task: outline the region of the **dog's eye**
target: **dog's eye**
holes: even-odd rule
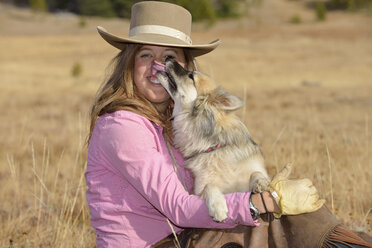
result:
[[[165,55],[165,60],[171,60],[175,59],[175,57],[171,55],[167,55],[166,57]]]
[[[188,74],[188,76],[190,79],[194,80],[194,76],[192,71],[191,73]]]

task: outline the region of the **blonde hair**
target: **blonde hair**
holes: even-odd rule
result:
[[[119,52],[117,56],[113,58],[110,64],[114,68],[108,80],[103,83],[97,93],[90,114],[90,130],[87,142],[89,143],[96,121],[102,115],[106,113],[111,113],[120,110],[127,110],[143,116],[151,121],[160,125],[164,128],[164,132],[171,138],[171,124],[169,119],[172,109],[172,104],[170,104],[166,114],[159,113],[152,103],[143,96],[138,90],[133,81],[134,58],[142,45],[138,44],[127,44],[125,48]],[[187,49],[183,49],[184,51],[186,66],[189,70],[196,70],[196,65],[191,53]]]

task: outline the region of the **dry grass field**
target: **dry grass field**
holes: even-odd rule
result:
[[[239,113],[257,142],[263,147],[270,176],[290,161],[295,167],[292,177],[307,177],[313,180],[322,197],[327,200],[327,206],[351,228],[372,233],[372,16],[361,13],[329,12],[326,22],[317,22],[312,10],[304,8],[299,1],[264,1],[262,6],[252,9],[248,16],[240,20],[227,20],[219,22],[208,30],[201,24],[195,25],[193,36],[194,43],[210,41],[218,37],[224,42],[216,51],[199,59],[200,68],[214,77],[220,84],[246,101],[245,107]],[[116,19],[89,18],[85,20],[87,26],[81,27],[79,17],[65,14],[53,15],[32,13],[28,10],[18,10],[0,3],[0,99],[1,105],[0,138],[0,247],[95,247],[95,235],[89,223],[89,214],[84,195],[86,188],[83,175],[86,163],[85,139],[88,131],[88,114],[95,92],[105,77],[105,68],[117,51],[102,40],[94,28],[100,24],[113,33],[127,35],[128,22]],[[77,77],[72,76],[73,65],[81,65],[81,75]],[[293,15],[299,15],[303,21],[299,24],[293,24],[288,21]]]

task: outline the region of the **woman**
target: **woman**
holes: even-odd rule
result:
[[[167,143],[171,144],[172,137],[170,117],[172,109],[172,101],[162,85],[154,83],[156,68],[154,64],[163,63],[166,58],[171,57],[190,70],[195,68],[194,57],[208,53],[218,46],[220,40],[204,45],[193,45],[190,38],[191,14],[182,7],[168,3],[147,1],[135,4],[132,8],[132,14],[129,38],[121,38],[109,33],[100,26],[97,31],[107,42],[121,50],[114,60],[115,66],[111,76],[99,91],[91,112],[91,124],[86,179],[88,187],[87,198],[91,214],[91,222],[97,233],[97,247],[150,247],[173,233],[180,233],[186,228],[206,228],[231,229],[239,225],[258,226],[258,213],[274,212],[280,214],[295,214],[317,210],[323,205],[323,201],[319,200],[314,187],[308,182],[288,180],[284,177],[277,180],[282,185],[276,189],[282,200],[291,201],[296,209],[275,200],[269,192],[265,192],[261,195],[248,192],[227,194],[226,198],[229,210],[227,219],[220,223],[214,221],[209,215],[204,200],[198,196],[190,194],[193,184],[192,174],[183,167],[184,159],[176,149],[168,150]],[[175,170],[172,159],[173,155],[180,167]],[[309,196],[310,201],[302,201],[304,195]]]

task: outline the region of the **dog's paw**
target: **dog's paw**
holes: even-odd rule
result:
[[[220,222],[226,219],[227,217],[228,210],[227,205],[225,198],[223,194],[215,194],[211,195],[208,195],[206,199],[206,201],[210,216],[215,220],[215,221]]]
[[[252,187],[252,191],[255,193],[259,193],[264,191],[267,190],[268,186],[270,182],[268,179],[261,177],[263,178],[260,178],[256,179]]]
[[[225,199],[222,200],[224,201],[213,201],[208,207],[210,216],[216,221],[219,222],[221,222],[227,218],[228,209],[227,206]]]

